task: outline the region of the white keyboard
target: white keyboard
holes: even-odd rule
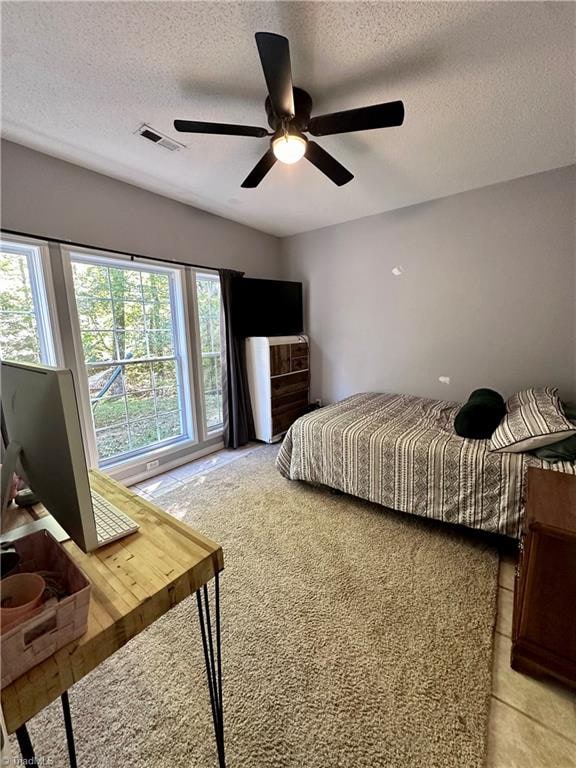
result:
[[[94,517],[96,526],[97,536],[99,546],[103,545],[137,531],[139,527],[136,523],[98,493],[91,489],[91,494]]]

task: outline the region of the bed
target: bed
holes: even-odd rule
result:
[[[461,404],[396,394],[362,393],[302,416],[290,427],[279,450],[276,466],[285,478],[324,485],[396,510],[518,538],[523,511],[526,472],[529,465],[576,474],[576,462],[549,463],[526,453],[496,453],[488,451],[489,441],[465,439],[456,435],[453,428],[454,418]]]

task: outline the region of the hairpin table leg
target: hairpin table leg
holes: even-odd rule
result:
[[[35,756],[32,743],[25,723],[16,730],[16,735],[22,757],[23,764],[27,766],[38,766],[42,764],[42,761],[39,763]],[[68,693],[64,692],[61,697],[64,719],[68,750],[69,758],[70,768],[77,768],[77,764],[69,702]]]
[[[37,766],[38,764],[36,760],[33,748],[27,728],[25,723],[16,730],[16,734],[18,743],[25,766]]]
[[[219,575],[216,574],[214,582],[214,634],[212,627],[208,589],[206,585],[196,592],[200,625],[212,714],[217,751],[219,768],[225,768],[224,732],[223,719],[222,680],[221,645]]]
[[[68,693],[66,690],[61,697],[64,720],[67,742],[69,758],[70,768],[77,768],[77,763],[74,739],[70,709]]]

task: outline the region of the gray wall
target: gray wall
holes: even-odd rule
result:
[[[575,209],[576,165],[311,232],[283,240],[284,276],[305,282],[307,326],[312,342],[312,395],[331,402],[358,391],[401,392],[452,400],[464,400],[475,387],[488,386],[507,394],[530,385],[558,384],[562,396],[576,398],[576,304]],[[403,274],[395,278],[391,269],[401,266]],[[439,376],[450,376],[450,384],[439,383]]]
[[[576,166],[541,174],[280,240],[269,235],[10,142],[2,141],[2,227],[93,245],[211,266],[236,268],[258,277],[282,276],[305,281],[307,327],[312,339],[312,395],[334,401],[359,390],[398,391],[448,399],[464,399],[477,386],[493,386],[506,394],[528,385],[557,384],[563,396],[576,398],[576,296],[575,213]],[[398,278],[391,273],[397,265],[404,271]],[[450,376],[450,384],[440,384],[439,376]]]
[[[280,269],[280,241],[272,236],[220,217],[8,141],[2,140],[2,178],[1,227],[111,249],[200,264],[204,266],[235,268],[257,277],[277,277]]]

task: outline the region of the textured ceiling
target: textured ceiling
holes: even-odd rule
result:
[[[575,159],[575,4],[547,2],[375,3],[333,2],[2,2],[2,56],[3,136],[20,143],[278,235],[291,234],[574,163]],[[314,99],[316,114],[401,98],[406,106],[404,127],[322,138],[318,141],[356,175],[349,185],[338,189],[305,160],[291,167],[277,164],[256,190],[242,190],[239,185],[267,147],[267,139],[176,134],[171,124],[174,118],[266,125],[263,106],[265,87],[253,35],[258,30],[282,33],[290,38],[294,84],[308,89]],[[186,144],[186,149],[172,154],[132,134],[143,121]]]

